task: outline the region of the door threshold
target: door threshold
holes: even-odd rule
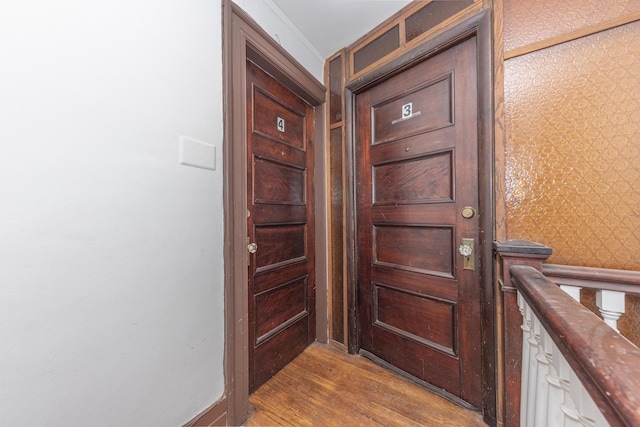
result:
[[[449,401],[465,409],[480,413],[480,410],[459,397],[452,394],[443,389],[437,387],[410,374],[398,368],[370,352],[361,348],[358,353],[364,357],[406,379]]]

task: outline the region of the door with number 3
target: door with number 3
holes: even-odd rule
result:
[[[441,52],[358,94],[356,98],[356,180],[359,324],[361,353],[404,373],[452,399],[476,408],[481,408],[481,292],[478,250],[468,252],[479,239],[478,190],[478,104],[476,38],[472,37]]]

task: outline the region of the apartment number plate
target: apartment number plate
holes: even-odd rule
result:
[[[394,125],[398,123],[412,118],[421,115],[421,111],[414,112],[412,103],[407,103],[402,106],[401,114],[401,118],[392,121],[392,125]]]

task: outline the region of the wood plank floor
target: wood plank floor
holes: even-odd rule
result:
[[[485,426],[480,415],[462,408],[389,371],[362,357],[348,355],[330,346],[315,343],[260,388],[250,398],[250,403],[254,408],[245,426],[455,426]]]

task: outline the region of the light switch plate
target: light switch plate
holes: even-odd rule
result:
[[[180,136],[179,145],[179,164],[215,171],[216,169],[216,146],[185,136]]]

